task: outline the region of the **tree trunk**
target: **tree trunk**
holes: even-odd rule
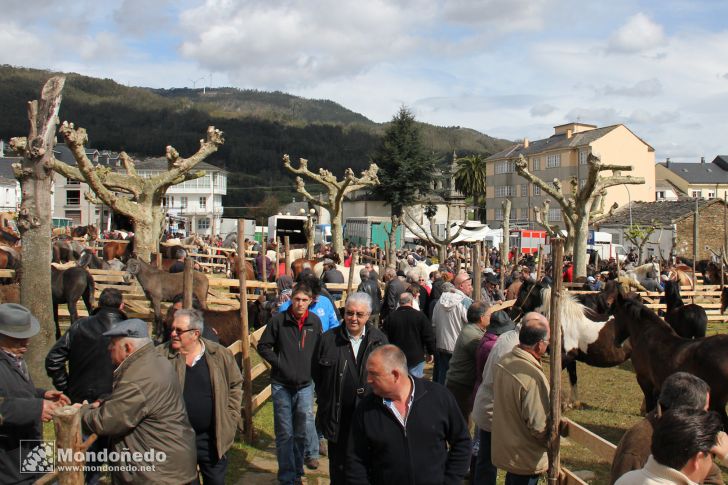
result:
[[[586,272],[588,260],[587,247],[589,220],[588,216],[578,217],[576,224],[578,224],[573,229],[574,234],[573,241],[573,249],[572,253],[574,270],[573,271],[574,280],[578,277],[586,277]]]
[[[441,266],[444,265],[447,258],[447,244],[440,244],[438,247],[438,253],[439,263]]]
[[[344,264],[344,254],[343,231],[342,215],[340,209],[339,211],[331,210],[334,208],[330,208],[331,220],[332,244],[332,250],[339,256],[340,264]]]
[[[396,252],[396,236],[397,230],[400,224],[400,219],[397,215],[392,215],[391,220],[391,229],[388,235],[388,244],[389,244],[387,257],[389,262],[388,265],[396,269],[397,265]]]
[[[52,167],[53,149],[63,86],[65,81],[64,77],[53,77],[44,85],[40,101],[32,101],[28,107],[30,126],[26,149],[20,164],[14,166],[16,177],[20,180],[22,197],[17,226],[20,232],[24,256],[20,266],[20,283],[21,303],[40,321],[40,332],[33,339],[25,358],[30,373],[36,386],[43,388],[51,387],[45,369],[45,358],[54,342],[55,328],[53,316],[50,274],[51,250],[51,217]]]

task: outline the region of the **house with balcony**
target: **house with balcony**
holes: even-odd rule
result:
[[[222,197],[227,191],[227,171],[205,162],[201,162],[194,169],[205,172],[203,177],[178,184],[170,187],[162,201],[162,205],[166,210],[169,221],[169,228],[186,234],[195,233],[205,235],[214,234],[219,227],[223,210]],[[106,230],[113,228],[130,229],[125,225],[124,218],[116,215],[108,206],[95,204],[86,198],[86,194],[90,189],[87,183],[67,179],[59,174],[54,174],[54,197],[53,208],[55,216],[71,219],[75,225],[84,225],[93,224]],[[141,177],[152,177],[168,170],[168,163],[166,157],[155,157],[136,160],[137,171]],[[125,170],[117,153],[87,148],[85,153],[93,163],[109,166],[113,170],[121,172]],[[63,162],[75,166],[76,162],[66,144],[57,144],[54,148],[54,155]]]
[[[534,207],[541,207],[547,198],[538,186],[531,184],[517,173],[515,163],[521,155],[525,157],[530,171],[544,181],[560,180],[564,191],[570,190],[570,180],[575,177],[581,188],[585,183],[589,168],[587,162],[589,154],[597,155],[604,164],[631,165],[633,171],[622,173],[643,177],[646,184],[638,185],[621,185],[608,188],[605,200],[605,209],[616,202],[620,207],[635,201],[655,201],[655,168],[654,149],[647,143],[622,124],[603,127],[580,123],[570,123],[554,127],[554,134],[548,138],[532,141],[526,140],[486,158],[486,195],[487,221],[490,226],[497,228],[501,226],[503,218],[502,202],[508,198],[512,201],[510,220],[512,226],[531,229],[539,227],[535,220]],[[561,208],[552,201],[547,219],[557,225],[562,221]],[[609,175],[608,171],[602,175]]]
[[[710,163],[706,163],[705,158],[701,157],[700,163],[690,162],[675,163],[668,158],[663,162],[657,164],[655,169],[656,183],[656,200],[677,200],[684,197],[705,199],[724,198],[728,197],[728,155],[719,155]]]

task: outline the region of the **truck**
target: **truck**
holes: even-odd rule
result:
[[[509,241],[511,249],[517,248],[518,254],[534,254],[538,252],[540,245],[545,245],[547,240],[547,233],[543,230],[519,229],[511,229],[509,235],[510,237]]]
[[[331,224],[316,224],[314,231],[314,244],[331,244],[332,240]]]
[[[622,245],[612,243],[612,233],[589,230],[589,235],[587,241],[587,252],[592,253],[596,253],[600,259],[607,260],[618,257],[620,262],[625,261],[627,256],[625,251]]]
[[[391,218],[385,217],[365,216],[367,217],[351,217],[346,219],[344,230],[344,238],[355,245],[370,246],[376,244],[382,249],[389,240],[388,232],[391,230]],[[401,249],[404,243],[403,228],[401,224],[397,229],[395,243],[396,249]]]
[[[306,230],[307,216],[302,216],[282,215],[280,214],[268,217],[268,229],[267,236],[269,242],[273,242],[288,236],[291,245],[304,245],[307,243]]]

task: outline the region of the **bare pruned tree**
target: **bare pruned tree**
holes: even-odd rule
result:
[[[439,263],[443,265],[447,257],[447,248],[460,234],[465,226],[465,222],[460,223],[456,231],[452,231],[450,216],[450,206],[447,204],[447,214],[444,237],[438,237],[435,218],[437,210],[430,210],[425,214],[429,223],[429,228],[425,228],[410,211],[407,207],[403,211],[402,223],[419,239],[438,250]]]
[[[298,175],[296,179],[296,190],[306,198],[310,203],[327,209],[331,216],[332,245],[334,251],[339,255],[340,261],[344,262],[343,225],[342,212],[344,197],[351,192],[380,184],[377,176],[378,166],[374,163],[369,166],[367,170],[361,172],[361,177],[356,177],[352,169],[347,167],[343,180],[338,180],[336,176],[328,170],[320,168],[317,174],[308,168],[308,160],[300,158],[298,167],[293,167],[288,154],[283,157],[284,166],[289,172]],[[301,175],[325,187],[327,191],[327,196],[324,200],[320,200],[309,193]]]
[[[72,123],[64,122],[60,130],[78,165],[73,167],[58,160],[53,161],[52,168],[66,178],[86,182],[94,193],[85,193],[88,200],[96,204],[102,203],[111,207],[114,211],[127,217],[132,221],[135,235],[134,243],[137,256],[149,262],[151,252],[158,252],[164,222],[166,215],[162,205],[162,198],[170,186],[204,176],[204,171],[193,171],[195,166],[217,150],[224,142],[223,133],[212,126],[208,127],[206,139],[200,139],[200,147],[196,153],[187,158],[182,158],[172,146],[166,146],[166,156],[168,163],[168,170],[152,177],[142,177],[137,171],[135,163],[124,151],[119,154],[126,173],[115,172],[110,167],[93,164],[86,154],[84,147],[88,140],[85,128],[75,128]]]
[[[565,193],[560,180],[556,179],[549,183],[539,178],[529,171],[526,159],[521,154],[516,162],[516,171],[523,177],[538,187],[555,201],[560,207],[563,220],[567,234],[565,252],[569,252],[573,255],[574,277],[585,276],[588,259],[586,249],[590,222],[608,216],[617,206],[612,207],[605,213],[606,188],[626,184],[636,185],[645,183],[644,178],[627,175],[622,175],[622,171],[632,171],[632,165],[621,165],[603,164],[597,156],[590,154],[587,160],[588,173],[583,186],[579,187],[579,180],[574,177],[570,179],[571,193]],[[600,175],[606,171],[612,171],[611,175]]]

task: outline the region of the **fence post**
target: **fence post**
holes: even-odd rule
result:
[[[284,249],[285,271],[285,275],[292,276],[291,262],[290,247],[290,236],[284,236]]]
[[[358,251],[355,247],[352,251],[351,264],[349,270],[349,274],[347,288],[346,299],[350,296],[353,288],[353,284],[355,268],[357,261]]]
[[[561,237],[551,238],[551,249],[553,269],[553,286],[551,294],[550,327],[550,413],[547,425],[548,433],[548,480],[549,484],[557,484],[559,479],[560,465],[560,437],[559,430],[561,418],[561,374],[562,370],[561,359],[561,325],[558,317],[561,293],[563,284],[563,278],[561,274],[561,269],[563,262],[564,242]]]
[[[193,292],[194,260],[189,256],[185,258],[183,280],[183,308],[190,309],[194,306],[192,305],[193,299]]]
[[[473,248],[472,255],[472,259],[473,277],[473,300],[477,301],[481,301],[481,291],[482,275],[480,263],[480,244],[476,243]]]
[[[69,449],[73,451],[69,463],[61,459],[66,457],[57,453],[57,466],[64,466],[64,471],[58,473],[58,483],[61,485],[80,485],[84,484],[84,474],[83,469],[85,461],[82,453],[76,453],[84,451],[81,433],[81,415],[79,409],[71,406],[64,406],[55,410],[53,419],[56,437],[56,449]],[[79,456],[82,460],[76,460]]]
[[[241,327],[241,346],[243,381],[243,410],[244,438],[247,443],[252,443],[253,437],[253,419],[252,371],[250,355],[250,345],[249,326],[247,308],[247,283],[245,251],[238,252],[239,283]],[[238,219],[237,237],[239,241],[243,240],[244,219]]]
[[[266,290],[267,276],[267,241],[264,237],[264,239],[261,246],[262,250],[261,267],[262,265],[262,282],[264,283],[262,293],[265,294]]]

